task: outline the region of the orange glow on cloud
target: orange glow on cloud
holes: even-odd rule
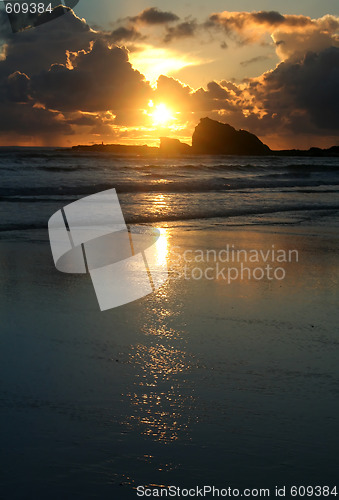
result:
[[[136,69],[146,77],[153,87],[155,87],[158,77],[161,75],[169,76],[174,74],[185,67],[199,65],[202,61],[192,57],[183,53],[180,54],[172,50],[144,45],[141,50],[129,53],[129,59],[134,69]]]

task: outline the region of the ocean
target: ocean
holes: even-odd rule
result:
[[[339,158],[275,157],[193,156],[174,158],[160,158],[118,157],[109,153],[89,153],[47,148],[0,148],[0,169],[1,175],[0,198],[1,215],[0,230],[13,232],[34,229],[45,229],[49,218],[56,210],[84,196],[114,187],[117,191],[127,223],[150,223],[210,229],[220,224],[228,226],[290,224],[336,224],[339,205]]]

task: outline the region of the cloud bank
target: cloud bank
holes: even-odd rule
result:
[[[176,114],[176,130],[187,137],[202,116],[207,116],[253,132],[270,144],[294,145],[293,139],[305,146],[317,143],[322,138],[332,141],[339,136],[339,18],[329,15],[316,20],[303,16],[283,15],[277,12],[229,12],[215,13],[202,23],[192,19],[181,20],[173,13],[150,8],[129,19],[127,25],[118,26],[111,32],[96,30],[70,12],[50,23],[17,35],[5,32],[0,61],[0,128],[3,143],[72,144],[76,137],[83,136],[89,142],[126,140],[130,138],[156,136],[157,130],[152,130],[152,124],[145,110],[150,99],[156,103],[165,102]],[[164,75],[159,77],[156,89],[130,63],[128,49],[122,45],[127,42],[136,44],[148,36],[139,27],[155,25],[160,29],[158,35],[165,45],[187,37],[198,40],[204,27],[226,37],[224,54],[227,59],[229,40],[241,44],[264,43],[268,36],[281,60],[277,67],[259,76],[239,83],[228,81],[210,81],[205,88],[194,89],[180,81]],[[266,56],[259,56],[238,63],[244,66],[256,63]],[[0,16],[0,25],[5,26],[5,20]]]

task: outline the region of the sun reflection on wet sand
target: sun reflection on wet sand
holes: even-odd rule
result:
[[[185,331],[180,326],[178,322],[178,315],[182,309],[182,304],[177,302],[173,283],[167,282],[157,293],[149,297],[140,327],[141,341],[131,347],[129,362],[135,366],[135,380],[133,385],[125,396],[129,399],[131,407],[130,415],[126,423],[132,431],[136,430],[143,435],[162,442],[171,442],[187,434],[191,421],[190,415],[194,414],[191,410],[195,404],[195,399],[190,390],[187,375],[195,364],[194,358],[186,349]],[[168,230],[161,228],[161,235],[156,245],[156,259],[158,264],[167,264],[169,256],[169,238]]]
[[[167,260],[169,251],[169,240],[167,230],[164,228],[158,228],[160,232],[160,236],[156,243],[155,249],[156,253],[156,261],[157,265],[163,265],[167,264]]]
[[[145,342],[133,346],[129,361],[134,365],[137,371],[133,388],[127,395],[131,404],[131,415],[129,419],[129,425],[138,427],[141,433],[159,441],[169,442],[178,439],[179,433],[185,433],[189,426],[190,409],[194,404],[194,398],[190,393],[185,375],[194,366],[194,359],[184,348],[183,332],[172,328],[167,324],[171,321],[172,317],[168,310],[166,314],[160,314],[154,319],[153,306],[147,313],[148,319],[143,326],[142,331],[145,336]]]
[[[140,344],[134,347],[129,360],[142,371],[136,377],[135,383],[132,391],[127,394],[131,404],[131,415],[129,419],[129,424],[138,427],[140,432],[157,440],[167,442],[177,440],[180,432],[183,435],[189,426],[189,408],[194,406],[194,398],[185,387],[185,373],[191,368],[192,360],[188,359],[187,353],[183,350],[165,346],[163,340],[150,347]]]

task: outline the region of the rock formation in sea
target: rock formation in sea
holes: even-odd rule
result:
[[[160,148],[144,145],[140,146],[136,145],[105,144],[85,145],[73,146],[73,149],[81,151],[95,151],[110,152],[119,155],[146,156],[156,156],[160,154],[164,156],[195,155],[207,154],[212,155],[248,155],[259,156],[266,155],[283,156],[328,157],[339,157],[339,146],[334,146],[327,149],[322,149],[313,147],[308,150],[284,150],[276,151],[272,150],[266,145],[255,135],[245,130],[237,130],[229,124],[225,124],[206,117],[201,119],[199,124],[195,128],[192,138],[192,146],[181,142],[177,139],[165,137],[160,137]]]
[[[170,155],[185,154],[192,154],[191,149],[191,147],[187,144],[181,142],[177,139],[165,137],[161,137],[160,140],[160,151],[162,154],[172,156]]]
[[[192,137],[192,153],[197,154],[208,154],[247,155],[263,155],[272,153],[270,148],[261,142],[259,138],[250,132],[243,130],[237,130],[229,124],[224,124],[206,117],[201,119],[200,122],[196,127]]]

